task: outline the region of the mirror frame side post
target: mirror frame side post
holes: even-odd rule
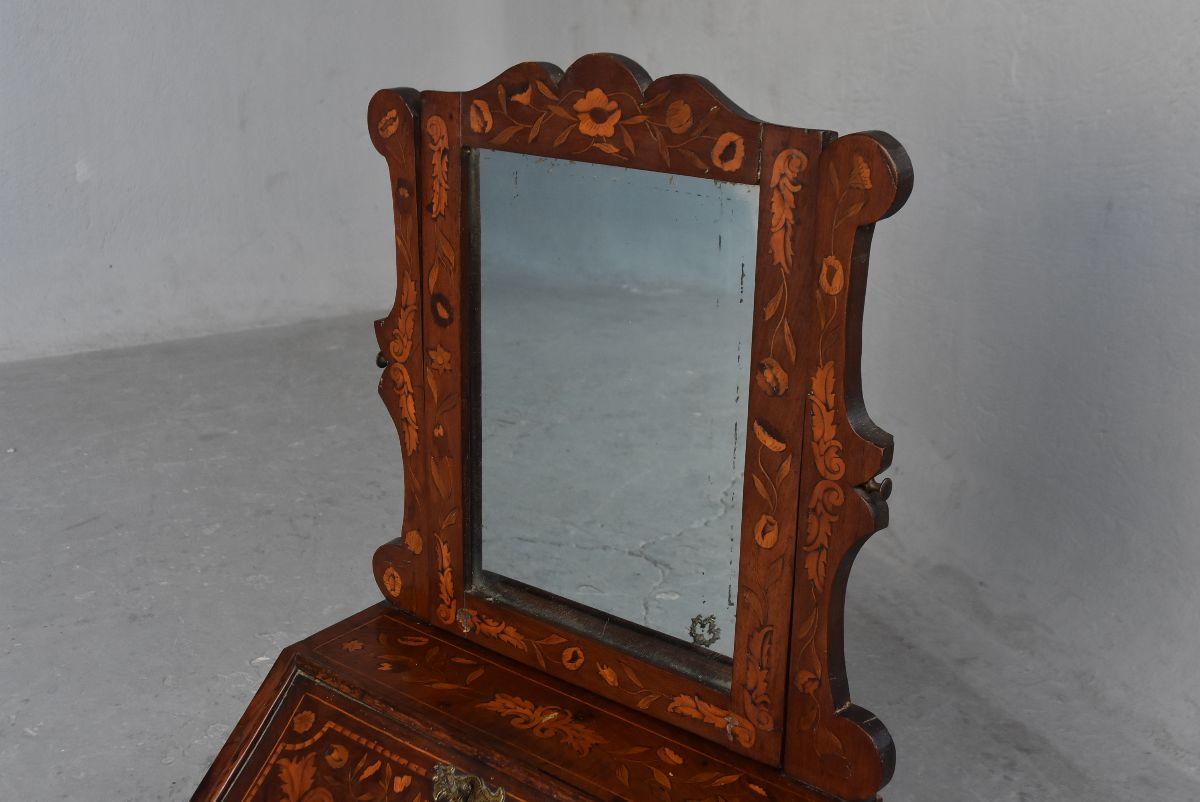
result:
[[[802,528],[798,502],[805,440],[804,409],[806,385],[800,378],[805,357],[799,337],[805,324],[806,307],[798,292],[813,243],[818,163],[823,148],[836,137],[836,133],[764,124],[761,133],[757,251],[754,272],[753,327],[749,367],[744,373],[748,400],[742,500],[738,595],[732,683],[734,710],[754,723],[762,738],[781,751],[785,732],[789,642],[796,550]]]
[[[887,504],[870,481],[891,462],[893,438],[869,420],[861,396],[860,369],[862,310],[873,224],[899,210],[912,190],[912,168],[905,150],[889,135],[870,131],[840,138],[825,150],[820,161],[815,242],[801,290],[809,309],[802,351],[811,361],[802,377],[808,393],[805,459],[800,500],[806,529],[796,556],[796,586],[793,605],[787,737],[783,762],[788,773],[848,799],[869,799],[890,780],[896,759],[892,738],[878,718],[851,703],[845,669],[843,624],[846,586],[854,557],[869,537],[887,524]]]
[[[420,94],[409,88],[379,90],[368,105],[368,128],[373,145],[386,160],[389,173],[395,231],[397,292],[390,314],[374,323],[379,352],[376,362],[382,371],[377,390],[398,431],[403,462],[403,520],[400,536],[378,547],[372,559],[373,576],[385,598],[395,606],[428,620],[429,553],[427,547],[428,528],[422,514],[422,497],[425,484],[425,461],[422,453],[423,359],[423,341],[420,315],[422,287],[418,151]]]

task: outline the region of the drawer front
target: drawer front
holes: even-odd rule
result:
[[[228,802],[430,802],[536,802],[557,798],[533,791],[510,777],[500,775],[444,745],[432,743],[418,735],[407,733],[354,700],[337,694],[302,674],[294,677],[275,712],[257,740],[252,753],[221,799]]]

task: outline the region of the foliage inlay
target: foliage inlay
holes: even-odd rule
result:
[[[845,490],[840,482],[846,471],[842,444],[837,431],[836,363],[827,356],[828,340],[844,336],[842,318],[837,314],[839,301],[847,285],[844,265],[834,253],[822,258],[818,269],[816,295],[818,318],[817,368],[810,382],[809,403],[813,462],[819,478],[809,494],[805,538],[801,547],[804,554],[804,569],[812,599],[811,612],[795,633],[800,640],[801,664],[793,674],[793,684],[802,694],[803,712],[800,719],[800,727],[809,733],[811,746],[822,761],[836,765],[843,776],[849,777],[852,770],[841,741],[828,726],[822,726],[823,706],[818,697],[828,680],[828,670],[823,661],[818,640],[820,602],[828,585],[828,563],[834,528],[845,500]],[[854,154],[850,173],[843,187],[835,169],[828,172],[831,189],[836,199],[833,208],[830,241],[842,225],[853,222],[866,203],[865,192],[872,188],[870,167],[862,156]]]
[[[364,802],[420,802],[425,799],[422,787],[426,772],[423,767],[392,751],[375,739],[366,737],[340,721],[328,717],[313,731],[317,718],[314,707],[327,704],[306,694],[291,717],[287,727],[245,795],[242,801],[277,799],[283,802],[329,802],[346,797]],[[285,740],[289,733],[307,737],[295,742]]]
[[[563,708],[550,705],[539,705],[517,696],[505,693],[496,693],[491,700],[478,706],[493,712],[507,719],[511,727],[530,731],[535,737],[543,739],[556,738],[571,748],[582,757],[587,755],[595,745],[605,743],[605,739],[574,719],[573,713]]]
[[[661,92],[643,100],[627,92],[595,87],[569,90],[561,95],[543,80],[535,79],[514,91],[497,82],[495,110],[487,98],[473,98],[468,108],[468,122],[473,133],[488,136],[488,145],[503,146],[522,135],[526,144],[549,143],[549,147],[566,155],[579,155],[594,149],[622,162],[639,154],[637,141],[629,130],[641,127],[649,136],[662,167],[671,167],[673,156],[704,174],[734,173],[742,167],[746,154],[745,136],[734,131],[712,130],[721,108],[716,102],[696,113],[686,100],[671,97],[671,92]]]
[[[462,715],[469,709],[483,710],[509,721],[514,739],[553,743],[577,756],[596,761],[606,777],[615,776],[624,788],[653,792],[651,798],[669,802],[752,802],[771,797],[768,790],[723,760],[651,734],[634,725],[615,740],[600,726],[567,708],[570,698],[549,692],[550,699],[537,697],[528,685],[514,687],[513,676],[455,645],[430,636],[402,621],[386,616],[366,628],[346,632],[328,656],[348,665],[373,667],[373,673],[400,688],[417,685],[436,693],[439,708]],[[728,740],[746,745],[754,742],[754,727],[740,716],[687,694],[670,700],[677,712],[720,729]],[[615,676],[615,669],[603,664],[596,667],[602,676]],[[641,686],[633,669],[621,665],[628,678]],[[547,748],[528,742],[524,747],[542,754]],[[352,696],[359,694],[351,685],[342,690]],[[374,630],[375,638],[358,634]],[[330,681],[322,672],[320,681]]]

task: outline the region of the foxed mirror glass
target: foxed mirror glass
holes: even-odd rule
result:
[[[758,203],[757,186],[488,150],[475,151],[478,216],[482,569],[731,657],[736,606]]]

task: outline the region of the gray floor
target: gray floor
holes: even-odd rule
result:
[[[399,451],[391,424],[374,394],[377,373],[369,317],[365,315],[125,350],[0,365],[0,719],[0,799],[158,800],[187,798],[281,647],[376,601],[368,563],[374,546],[394,535],[400,506]],[[884,533],[865,548],[852,582],[847,641],[855,698],[886,720],[898,743],[899,765],[886,799],[931,802],[1031,800],[1192,802],[1200,798],[1200,780],[1177,769],[1144,730],[1104,704],[1086,678],[1056,671],[1054,636],[1031,621],[995,618],[977,599],[980,580],[910,557],[900,536]]]

